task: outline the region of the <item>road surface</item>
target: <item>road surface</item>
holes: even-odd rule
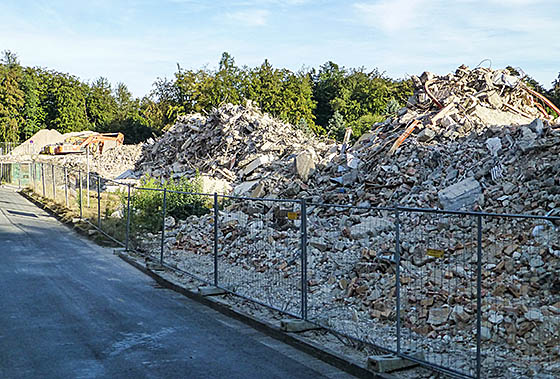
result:
[[[347,374],[198,303],[169,290],[161,288],[151,279],[113,255],[111,250],[97,246],[72,231],[10,189],[0,187],[0,378],[293,378],[346,378]]]

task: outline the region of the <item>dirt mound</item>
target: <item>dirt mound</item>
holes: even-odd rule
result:
[[[38,154],[42,149],[46,145],[59,143],[64,141],[64,136],[57,131],[49,129],[42,129],[35,134],[27,140],[14,149],[11,153],[12,156],[18,156],[25,155]]]

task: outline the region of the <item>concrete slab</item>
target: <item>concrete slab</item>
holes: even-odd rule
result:
[[[418,365],[418,364],[412,361],[393,355],[387,354],[389,355],[379,355],[369,356],[367,359],[367,367],[372,371],[382,373],[390,372],[401,369],[412,367]],[[424,359],[424,356],[422,352],[405,352],[405,354],[412,357],[416,359]]]
[[[320,329],[321,328],[305,320],[299,319],[285,319],[281,321],[280,326],[282,330],[289,332],[302,332],[310,330]]]
[[[217,287],[209,286],[200,286],[202,287],[198,287],[198,293],[202,296],[213,296],[222,295],[226,293],[224,290]]]

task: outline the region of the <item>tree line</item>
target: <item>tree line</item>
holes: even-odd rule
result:
[[[176,121],[177,116],[197,112],[205,112],[223,103],[243,104],[249,99],[266,112],[296,126],[309,133],[328,136],[341,140],[347,127],[351,127],[356,138],[374,124],[397,112],[412,94],[413,88],[411,80],[391,79],[376,69],[368,71],[364,68],[346,68],[329,61],[315,69],[302,69],[296,72],[285,69],[274,68],[267,59],[258,67],[237,66],[231,54],[223,53],[217,69],[188,70],[178,66],[172,79],[159,78],[153,83],[152,92],[141,98],[134,98],[124,83],[118,83],[115,88],[103,77],[87,83],[72,75],[36,67],[22,67],[14,53],[5,50],[0,61],[0,141],[16,142],[23,141],[41,129],[55,129],[62,133],[87,130],[103,132],[124,132],[127,143],[135,143],[160,134]],[[549,91],[533,80],[532,86],[560,106],[560,75]]]

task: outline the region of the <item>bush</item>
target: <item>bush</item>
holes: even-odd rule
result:
[[[200,193],[202,187],[198,175],[192,180],[183,177],[175,180],[171,179],[163,182],[153,177],[145,176],[141,181],[139,187],[147,189],[141,190],[136,190],[131,202],[131,215],[133,224],[137,229],[149,231],[154,233],[161,230],[164,191],[147,190],[150,189],[165,189],[172,191],[188,192],[190,194],[186,194],[171,192],[167,192],[166,199],[166,216],[173,216],[176,220],[185,218],[192,215],[200,215],[210,212],[207,206],[208,200],[203,196],[192,193]],[[126,203],[126,196],[124,199]]]
[[[368,115],[361,116],[358,120],[351,122],[347,125],[352,128],[352,136],[353,140],[357,140],[360,137],[365,133],[371,130],[372,126],[376,123],[383,121],[385,117],[381,115],[376,115],[366,114]]]

